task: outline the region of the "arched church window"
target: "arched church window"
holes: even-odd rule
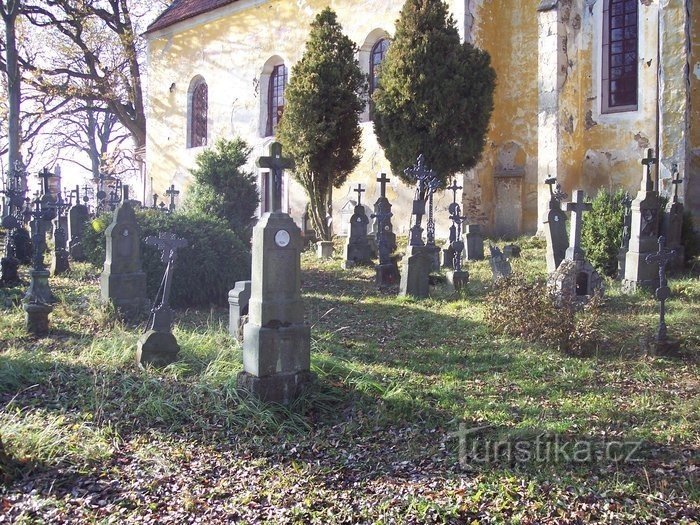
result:
[[[370,53],[369,74],[370,117],[372,121],[373,107],[373,103],[371,97],[378,85],[380,68],[389,46],[390,41],[386,38],[382,38],[375,43],[372,48]]]
[[[608,113],[638,110],[638,0],[605,0],[603,10],[602,83],[602,113]]]
[[[199,80],[195,85],[191,93],[190,118],[190,139],[188,147],[190,148],[204,146],[207,144],[207,130],[208,108],[208,86],[203,80]]]
[[[287,82],[287,67],[283,64],[279,64],[274,67],[270,75],[268,90],[268,108],[266,132],[266,136],[270,136],[274,134],[276,128],[282,116],[284,109],[284,93]]]

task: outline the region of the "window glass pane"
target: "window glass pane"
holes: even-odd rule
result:
[[[603,72],[603,77],[607,79],[607,101],[604,101],[604,110],[608,108],[623,107],[628,109],[637,105],[638,33],[637,0],[606,0],[605,11],[605,26],[607,33],[603,35],[604,39],[604,51],[607,55],[607,76]]]

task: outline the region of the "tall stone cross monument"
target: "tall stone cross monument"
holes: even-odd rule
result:
[[[639,288],[654,290],[659,284],[657,266],[646,262],[646,256],[657,251],[657,246],[659,231],[659,198],[658,193],[654,188],[654,179],[651,172],[652,166],[657,162],[652,149],[647,149],[647,155],[642,161],[644,171],[640,190],[631,205],[631,221],[629,245],[625,261],[625,272],[622,284],[623,289],[631,292]]]
[[[592,204],[584,202],[584,191],[579,189],[575,193],[572,202],[567,203],[567,211],[571,211],[571,218],[569,242],[569,247],[566,249],[565,258],[571,260],[581,260],[585,258],[585,254],[581,246],[581,236],[583,220],[583,213],[592,209]]]
[[[359,183],[357,187],[354,191],[358,194],[357,204],[354,209],[354,212],[350,219],[350,234],[345,245],[343,267],[348,268],[357,265],[365,265],[371,263],[371,249],[367,237],[367,228],[369,221],[361,201],[361,194],[366,191]]]
[[[673,192],[671,200],[667,205],[662,219],[661,230],[666,239],[666,244],[669,250],[673,251],[675,255],[668,265],[668,269],[672,271],[682,270],[685,260],[685,251],[681,240],[684,209],[683,203],[679,201],[678,194],[678,190],[683,181],[679,173],[678,165],[675,162],[672,166],[672,178],[671,183],[673,187]]]
[[[265,168],[269,170],[269,176],[266,183],[268,200],[271,212],[277,212],[281,210],[282,206],[282,182],[285,169],[293,169],[294,165],[293,160],[282,156],[282,145],[278,142],[273,142],[270,146],[270,154],[266,157],[261,157],[257,159],[256,164],[259,168]]]
[[[293,166],[292,160],[282,157],[281,144],[272,143],[269,157],[259,158],[256,165],[269,168],[275,180],[270,200],[274,211],[263,214],[253,230],[252,254],[251,296],[249,304],[249,320],[243,331],[243,370],[238,377],[238,387],[263,400],[286,404],[292,401],[312,379],[310,368],[310,329],[304,322],[304,309],[300,289],[300,253],[303,245],[300,230],[288,214],[279,211],[281,200],[281,179],[284,169]]]

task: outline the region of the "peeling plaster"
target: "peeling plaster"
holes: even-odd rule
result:
[[[588,130],[597,125],[597,123],[593,118],[592,114],[592,110],[589,109],[586,113],[585,118],[585,129]]]
[[[639,147],[639,148],[644,149],[648,148],[650,144],[650,140],[640,132],[639,132],[634,135],[634,138],[637,143]]]
[[[700,62],[697,63],[696,62],[693,68],[693,74],[696,78],[696,79],[700,80]]]

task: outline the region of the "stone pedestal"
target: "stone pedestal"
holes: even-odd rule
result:
[[[626,254],[624,279],[622,283],[623,290],[627,292],[633,292],[638,289],[653,290],[659,286],[658,266],[645,261],[647,255],[656,253],[658,244],[659,222],[659,200],[657,192],[650,190],[640,190],[631,207],[631,228],[629,246]]]
[[[393,285],[400,281],[400,273],[398,269],[398,265],[396,260],[392,258],[392,262],[387,264],[379,264],[375,266],[376,275],[375,280],[376,284],[380,286]]]
[[[53,251],[50,271],[52,276],[60,275],[66,272],[70,269],[68,254],[67,250],[62,249]]]
[[[405,261],[401,275],[400,288],[400,295],[409,295],[418,298],[427,298],[429,295],[429,276],[432,269],[433,261],[433,251],[428,247],[411,246]]]
[[[466,225],[465,240],[465,259],[470,261],[483,260],[484,258],[484,243],[480,225],[478,224]]]
[[[333,241],[318,241],[317,244],[317,258],[322,259],[327,259],[332,258],[333,254]]]
[[[54,308],[49,304],[35,303],[28,302],[23,305],[23,307],[26,313],[25,316],[27,332],[34,335],[44,335],[48,333],[49,329],[49,315]]]
[[[442,268],[452,269],[454,265],[454,250],[450,243],[447,248],[442,250]]]
[[[455,291],[459,292],[465,289],[468,283],[469,279],[469,272],[462,270],[460,271],[448,271],[446,275],[447,277],[448,291]]]
[[[243,339],[242,327],[245,322],[244,319],[248,314],[249,303],[251,294],[251,280],[241,281],[236,282],[234,288],[230,290],[228,295],[229,309],[229,334],[241,342]]]
[[[56,298],[52,292],[49,285],[49,270],[32,270],[30,273],[30,285],[22,302],[29,303],[50,305],[56,302]]]
[[[565,259],[549,277],[547,283],[549,292],[554,296],[557,306],[569,306],[579,307],[587,303],[594,294],[604,292],[604,286],[601,278],[590,263],[582,259],[573,260]]]
[[[174,336],[171,332],[148,330],[138,339],[136,358],[138,364],[142,367],[149,365],[157,367],[164,367],[176,361],[180,348]]]
[[[253,230],[251,294],[249,305],[249,319],[243,330],[243,359],[244,371],[238,375],[238,387],[263,400],[286,404],[292,401],[312,378],[310,370],[310,329],[304,322],[304,309],[300,289],[300,254],[302,247],[300,230],[286,213],[265,213]]]

